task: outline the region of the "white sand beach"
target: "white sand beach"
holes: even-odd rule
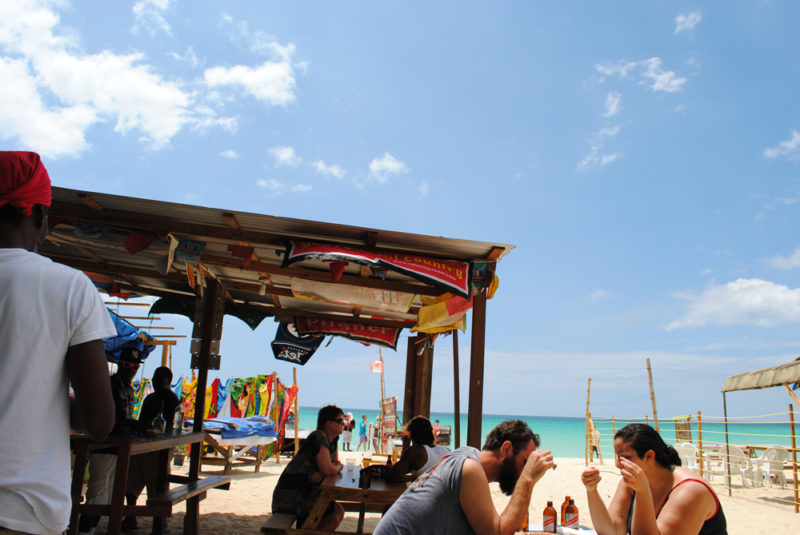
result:
[[[255,473],[252,467],[235,469],[232,474],[232,483],[229,491],[212,490],[200,504],[201,515],[200,532],[205,535],[259,534],[270,508],[272,492],[280,474],[289,460],[283,457],[278,465],[273,458],[263,464],[259,473]],[[733,496],[728,496],[728,489],[722,485],[722,478],[718,476],[712,484],[720,499],[728,522],[729,535],[749,535],[753,533],[797,533],[800,528],[800,514],[794,514],[792,482],[785,488],[773,487],[741,488],[741,479],[734,477]],[[548,499],[558,506],[567,494],[573,498],[580,511],[582,525],[591,526],[584,488],[580,481],[580,474],[584,467],[583,459],[557,458],[557,469],[546,474],[535,487],[532,496],[530,510],[531,523],[537,523]],[[607,460],[604,465],[598,465],[602,473],[601,494],[609,501],[620,478],[614,465]],[[496,508],[501,511],[509,499],[502,494],[496,484],[491,485]],[[182,532],[183,512],[168,519],[168,526],[173,534]],[[356,513],[348,513],[339,530],[354,532],[356,527]],[[379,519],[378,514],[366,514],[365,533],[372,532]],[[139,519],[139,533],[149,533],[150,519]],[[341,459],[355,458],[360,463],[363,453],[340,452]],[[102,519],[96,534],[101,535],[106,529],[106,519]],[[220,467],[208,465],[208,473],[219,473]],[[176,473],[186,473],[189,463],[183,467],[174,469]],[[175,511],[182,511],[184,506],[178,505]],[[145,499],[144,494],[140,499],[141,504]]]

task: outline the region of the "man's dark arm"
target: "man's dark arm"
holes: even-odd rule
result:
[[[73,346],[68,349],[66,357],[67,374],[75,394],[75,399],[71,404],[70,409],[71,427],[79,432],[85,433],[94,440],[101,441],[107,437],[114,424],[114,403],[111,394],[107,362],[101,339]]]

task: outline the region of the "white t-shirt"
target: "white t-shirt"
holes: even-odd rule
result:
[[[97,289],[83,273],[26,250],[0,248],[0,525],[8,529],[38,534],[60,533],[67,527],[71,507],[70,478],[68,382],[65,357],[68,347],[115,335],[116,331]]]

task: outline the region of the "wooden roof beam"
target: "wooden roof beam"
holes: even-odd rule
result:
[[[292,309],[282,309],[275,317],[281,321],[293,321],[294,318],[300,317],[305,318],[347,322],[384,327],[409,328],[415,325],[414,321],[391,320],[363,317],[357,317],[345,315],[330,314]]]

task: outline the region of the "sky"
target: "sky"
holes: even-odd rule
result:
[[[586,409],[587,379],[591,378],[591,411],[595,416],[640,417],[651,413],[646,364],[650,358],[659,418],[685,414],[722,415],[721,384],[728,375],[788,362],[800,355],[800,62],[797,57],[798,2],[780,0],[567,2],[501,1],[353,1],[319,2],[144,0],[129,2],[45,0],[0,0],[0,140],[6,149],[39,151],[56,186],[256,213],[515,245],[497,266],[500,286],[487,311],[484,413],[581,417]],[[301,405],[375,409],[380,398],[379,376],[367,370],[379,350],[337,338],[297,371]],[[268,319],[254,331],[229,316],[223,329],[221,378],[276,372],[291,383],[292,366],[273,359],[269,346],[278,325]],[[728,394],[728,412],[744,416],[786,412],[790,398],[781,388]],[[453,411],[452,339],[444,336],[435,347],[432,411]],[[397,352],[386,350],[386,392],[402,399],[407,336],[404,332]],[[461,408],[466,412],[470,332],[459,335]],[[188,374],[188,345],[181,341],[175,351],[175,372]],[[174,325],[176,334],[191,334],[189,320],[164,315],[158,325]]]

